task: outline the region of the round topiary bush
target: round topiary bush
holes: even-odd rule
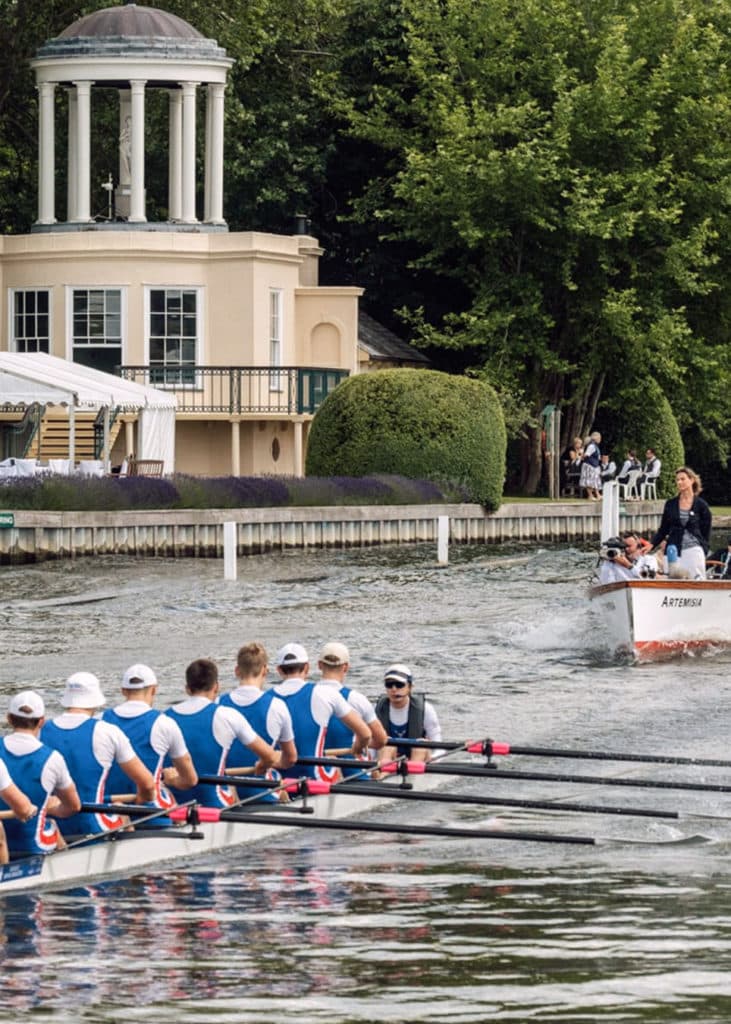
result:
[[[499,507],[505,475],[506,431],[500,403],[493,389],[483,382],[429,370],[396,369],[356,375],[344,380],[324,401],[315,416],[309,436],[306,469],[307,476],[362,476],[381,473],[398,474],[414,479],[449,481],[465,485],[472,499],[492,511]]]
[[[658,484],[658,497],[668,498],[676,493],[674,473],[685,461],[684,447],[677,421],[668,400],[661,388],[654,379],[649,378],[623,391],[616,413],[616,444],[614,448],[618,469],[624,459],[627,449],[635,450],[640,461],[644,463],[646,448],[652,448],[662,463],[660,478]]]

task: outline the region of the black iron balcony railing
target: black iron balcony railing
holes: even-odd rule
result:
[[[128,366],[119,367],[119,373],[124,379],[172,392],[177,398],[178,412],[242,414],[252,413],[293,415],[314,413],[324,399],[348,374],[347,370],[326,368],[270,367],[172,366]]]

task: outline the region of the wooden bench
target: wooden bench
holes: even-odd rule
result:
[[[164,470],[164,461],[156,459],[143,459],[129,458],[127,466],[127,476],[142,476],[162,478]]]

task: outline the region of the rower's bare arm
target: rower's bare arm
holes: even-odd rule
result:
[[[154,779],[151,772],[148,770],[139,757],[135,756],[131,760],[121,763],[119,766],[137,788],[137,803],[144,803],[153,801],[155,796],[155,790]]]
[[[354,709],[339,720],[354,733],[353,754],[360,754],[365,753],[371,744],[371,730],[358,713]]]
[[[294,739],[289,741],[280,741],[280,762],[278,766],[280,769],[284,770],[296,763],[298,755]]]
[[[387,733],[380,721],[376,718],[368,724],[371,731],[371,738],[370,747],[375,750],[380,750],[385,746],[387,739]]]
[[[271,768],[280,766],[280,752],[275,750],[258,735],[248,746],[257,756],[258,760],[255,766],[257,774],[263,774]]]
[[[15,814],[17,818],[24,822],[28,821],[34,817],[37,813],[37,808],[25,794],[13,783],[0,792],[0,796],[8,806]]]
[[[81,810],[81,801],[76,786],[74,784],[63,788],[57,788],[54,793],[50,798],[46,806],[46,811],[48,815],[56,818],[67,818]]]
[[[179,757],[173,759],[173,766],[163,770],[163,777],[165,784],[173,788],[182,790],[189,789],[196,785],[198,780],[198,776],[190,754],[188,753]]]

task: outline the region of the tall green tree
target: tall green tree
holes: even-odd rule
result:
[[[381,174],[374,174],[353,206],[358,217],[378,219],[382,238],[415,247],[414,267],[455,284],[453,310],[436,321],[426,307],[409,311],[425,342],[453,352],[459,367],[469,362],[507,393],[523,395],[536,416],[548,401],[563,408],[564,439],[593,424],[602,396],[620,396],[624,385],[650,373],[663,387],[683,428],[702,417],[706,441],[715,442],[728,411],[729,207],[731,176],[729,85],[730,6],[726,0],[651,0],[641,5],[629,0],[555,0],[549,6],[537,0],[383,0],[384,17],[398,18],[402,34],[375,63],[371,88],[351,87],[344,67],[341,105],[354,136],[382,152]],[[526,442],[523,483],[528,492],[538,487],[541,466],[539,432],[535,427]]]

